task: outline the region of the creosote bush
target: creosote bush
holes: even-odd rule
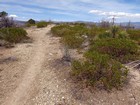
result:
[[[85,55],[86,60],[82,62],[78,61],[73,61],[72,66],[72,75],[77,77],[77,79],[81,81],[85,81],[86,83],[87,84],[91,86],[98,87],[106,89],[110,89],[109,90],[115,87],[115,88],[119,89],[117,88],[121,87],[126,80],[127,78],[128,71],[122,64],[111,58],[106,54],[101,54],[97,52],[87,52]]]
[[[47,22],[43,21],[37,23],[37,28],[42,28],[47,26],[49,24]]]
[[[12,43],[17,43],[23,40],[29,38],[25,35],[27,35],[27,33],[24,29],[20,28],[3,28],[1,29],[0,30],[0,39],[2,39]]]

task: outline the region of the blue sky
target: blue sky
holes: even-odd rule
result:
[[[45,20],[64,21],[94,21],[107,20],[111,21],[111,17],[115,17],[117,22],[129,21],[129,20],[133,22],[138,21],[140,21],[140,0],[0,0],[0,11],[5,11],[9,13],[9,16],[13,17],[18,20],[27,20],[31,18],[38,20]]]

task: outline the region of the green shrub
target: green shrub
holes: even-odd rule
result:
[[[102,87],[106,89],[112,89],[113,87],[118,88],[123,85],[123,84],[126,80],[128,72],[129,71],[118,62],[110,58],[108,55],[104,54],[100,54],[97,52],[87,52],[85,55],[86,60],[83,62],[77,61],[73,61],[72,66],[72,75],[78,78],[78,80],[82,81],[86,81],[86,84],[93,86],[100,87]]]
[[[98,36],[100,39],[111,38],[112,36],[110,32],[109,31],[105,31],[107,32],[104,32],[98,35]]]
[[[91,28],[88,30],[88,35],[90,39],[92,39],[97,36],[97,38],[99,34],[100,35],[104,33],[106,33],[107,29],[105,28],[103,28],[95,26]]]
[[[84,40],[84,38],[83,38],[79,35],[74,35],[76,34],[73,35],[72,33],[71,35],[67,35],[62,38],[62,43],[63,41],[64,45],[68,46],[68,48],[79,48],[82,44]]]
[[[61,25],[55,26],[52,28],[51,29],[52,34],[55,36],[63,37],[64,36],[69,33],[70,33],[70,26],[68,25],[63,24]]]
[[[64,45],[68,46],[70,48],[79,48],[82,44],[84,40],[84,37],[81,35],[86,35],[88,32],[87,28],[85,28],[87,27],[81,24],[79,25],[80,24],[73,25],[69,26],[71,25],[62,24],[64,25],[59,25],[52,28],[51,31],[53,34],[53,35],[57,36],[62,37],[62,38],[61,42],[62,41]]]
[[[128,39],[111,38],[110,38],[108,39],[102,39],[94,41],[91,46],[90,50],[92,51],[96,51],[103,54],[107,54],[112,57],[112,58],[117,60],[123,63],[130,62],[128,61],[133,60],[139,57],[139,53],[137,44],[132,41]]]
[[[140,39],[140,30],[127,30],[127,34],[128,33],[130,38],[133,40],[139,41]]]
[[[49,24],[47,22],[43,21],[37,23],[37,28],[42,28],[47,26]]]
[[[27,36],[27,33],[24,29],[20,28],[3,28],[1,29],[0,30],[0,38],[9,42],[13,43],[17,43],[27,38],[26,34]]]
[[[59,25],[52,28],[51,31],[53,34],[53,35],[61,37],[66,36],[72,34],[84,35],[88,33],[88,28],[87,30],[86,26],[77,24],[75,25],[73,25],[69,26],[71,25],[61,24],[63,25]]]
[[[119,32],[117,37],[120,38],[126,39],[130,37],[129,36],[127,32],[125,31],[121,31]]]

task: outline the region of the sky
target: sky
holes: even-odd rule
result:
[[[98,22],[102,20],[106,20],[111,21],[113,17],[115,17],[115,21],[118,22],[129,22],[127,21],[136,22],[140,22],[140,0],[0,0],[0,11],[6,11],[9,15],[9,17],[12,17],[17,20],[27,20],[31,18],[35,19],[36,20],[43,20],[62,21],[87,21]]]

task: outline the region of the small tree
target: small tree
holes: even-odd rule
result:
[[[9,14],[7,12],[3,11],[1,12],[0,13],[0,17],[5,17]]]
[[[35,24],[36,23],[35,20],[31,19],[30,19],[26,22],[29,24]]]
[[[13,27],[15,25],[13,19],[14,18],[9,18],[8,15],[9,14],[4,11],[3,11],[1,12],[0,13],[0,28],[7,27]]]

